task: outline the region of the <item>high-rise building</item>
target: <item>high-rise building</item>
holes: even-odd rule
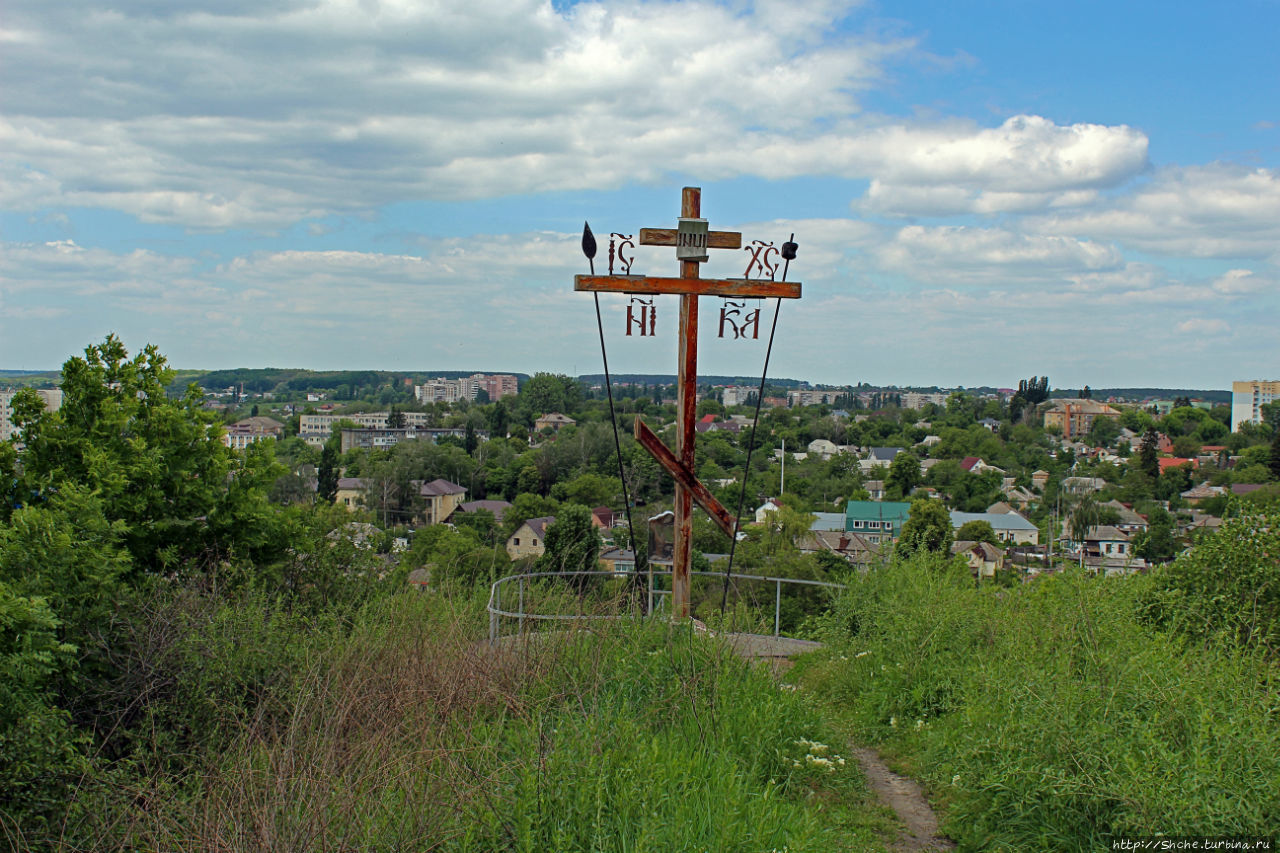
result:
[[[462,400],[475,400],[481,390],[485,391],[490,401],[495,401],[505,396],[515,395],[518,390],[518,380],[514,375],[504,374],[491,375],[473,374],[472,376],[456,379],[433,379],[415,387],[415,398],[422,403],[437,402],[453,403]]]
[[[1267,404],[1280,401],[1280,381],[1271,381],[1254,380],[1250,381],[1233,381],[1231,423],[1233,432],[1239,429],[1240,424],[1247,422],[1257,424],[1262,422],[1261,407]]]
[[[11,420],[11,403],[13,396],[17,393],[16,389],[0,390],[0,441],[5,441],[15,437],[18,430]],[[37,389],[36,393],[44,400],[45,407],[52,411],[60,409],[63,395],[61,389]]]

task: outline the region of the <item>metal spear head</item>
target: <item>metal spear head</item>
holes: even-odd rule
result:
[[[588,222],[584,222],[584,227],[582,239],[582,251],[588,260],[593,260],[597,251],[597,244]]]

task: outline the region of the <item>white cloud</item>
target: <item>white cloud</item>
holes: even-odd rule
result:
[[[618,187],[630,181],[656,181],[670,169],[696,168],[705,151],[724,150],[747,135],[758,149],[858,112],[857,93],[876,80],[886,59],[912,48],[910,41],[877,42],[832,33],[849,9],[834,2],[729,7],[712,2],[583,3],[561,12],[541,0],[467,3],[331,0],[185,4],[129,3],[109,9],[85,2],[16,4],[7,14],[6,116],[0,124],[6,206],[23,209],[57,205],[113,207],[147,220],[199,228],[264,227],[401,200],[474,198],[557,189]],[[766,175],[769,163],[757,153],[748,172]]]
[[[1092,271],[1117,269],[1123,265],[1123,257],[1114,247],[1090,241],[1082,241],[1067,237],[1019,234],[1005,229],[957,226],[929,227],[913,225],[901,228],[889,242],[875,249],[874,254],[883,269],[907,275],[926,283],[948,282],[998,285],[1008,283],[1066,279],[1070,275]]]
[[[872,212],[905,215],[943,215],[966,212],[985,213],[1016,212],[1051,207],[1074,207],[1094,200],[1097,188],[1114,187],[1140,173],[1147,166],[1147,136],[1129,127],[1082,124],[1060,126],[1043,117],[1022,115],[1010,118],[997,128],[979,128],[967,123],[951,122],[932,127],[892,126],[850,140],[842,149],[847,160],[875,178],[858,206]]]
[[[1026,227],[1046,233],[1081,236],[1117,242],[1145,252],[1175,256],[1269,259],[1274,263],[1280,256],[1280,174],[1276,170],[1217,163],[1204,166],[1172,167],[1161,170],[1153,179],[1127,195],[1108,199],[1093,209],[1071,214],[1041,217],[1028,222]]]
[[[1225,320],[1214,318],[1193,318],[1176,324],[1177,331],[1192,334],[1216,334],[1225,332],[1231,327]]]

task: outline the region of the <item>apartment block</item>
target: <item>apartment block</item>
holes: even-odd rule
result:
[[[16,437],[18,428],[11,421],[11,402],[18,389],[0,390],[0,441],[6,441]],[[45,407],[52,411],[57,411],[61,407],[63,395],[61,389],[37,389],[36,393],[43,399]]]
[[[1232,431],[1238,431],[1240,425],[1245,422],[1257,424],[1262,422],[1261,407],[1269,403],[1280,402],[1280,381],[1251,380],[1251,381],[1233,381],[1231,419]]]
[[[419,402],[428,403],[442,402],[451,403],[463,400],[475,400],[480,391],[484,391],[491,402],[506,396],[515,395],[518,391],[518,380],[514,375],[504,374],[487,375],[481,373],[458,379],[432,379],[419,386],[415,386],[415,397]]]

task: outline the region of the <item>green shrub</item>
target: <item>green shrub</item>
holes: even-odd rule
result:
[[[1248,509],[1239,515],[1227,519],[1217,533],[1206,537],[1168,566],[1154,572],[1155,586],[1144,602],[1144,614],[1158,625],[1166,626],[1200,640],[1221,636],[1280,653],[1280,510]]]
[[[1009,589],[973,589],[914,562],[896,565],[854,581],[823,627],[832,648],[806,678],[833,706],[845,710],[864,739],[881,743],[938,792],[946,805],[944,829],[966,849],[1099,850],[1116,834],[1268,835],[1280,824],[1280,715],[1271,693],[1275,666],[1259,655],[1230,646],[1206,650],[1186,648],[1178,638],[1152,629],[1136,618],[1137,604],[1149,595],[1153,584],[1147,577],[1100,579],[1068,574]]]

